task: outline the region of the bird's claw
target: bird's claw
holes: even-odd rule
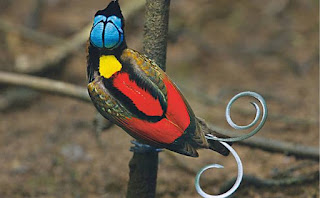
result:
[[[156,152],[160,152],[163,150],[160,148],[156,148],[152,146],[145,144],[143,144],[135,140],[132,140],[131,143],[135,145],[131,147],[130,146],[130,151],[132,152],[141,153]]]

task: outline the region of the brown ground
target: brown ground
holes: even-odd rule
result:
[[[197,115],[218,126],[228,127],[224,117],[224,109],[227,101],[236,93],[247,90],[257,91],[266,98],[271,115],[263,130],[257,135],[317,147],[319,143],[318,125],[319,95],[318,38],[318,1],[278,0],[263,1],[249,0],[216,1],[202,0],[196,1],[172,0],[170,19],[170,36],[168,49],[167,72],[181,88]],[[36,100],[18,108],[11,107],[5,111],[0,112],[0,197],[125,197],[128,178],[128,163],[132,155],[129,151],[131,137],[115,126],[101,135],[102,145],[98,145],[94,135],[93,119],[96,113],[93,105],[67,98],[42,93]],[[203,184],[208,192],[218,193],[221,185],[236,174],[236,167],[232,157],[225,158],[209,151],[200,151],[200,158],[194,159],[174,154],[174,158],[166,150],[160,156],[157,197],[166,198],[181,197],[185,198],[198,197],[193,185],[195,172],[205,165],[211,163],[221,163],[227,167],[223,170],[212,170],[205,174]],[[91,21],[96,10],[106,6],[106,0],[91,1],[67,0],[47,0],[43,8],[43,12],[38,24],[38,30],[52,34],[62,38],[66,38],[79,30]],[[234,144],[234,148],[238,151],[243,161],[245,174],[267,179],[282,179],[286,177],[279,173],[302,163],[303,167],[294,172],[289,172],[287,176],[297,176],[311,173],[318,169],[318,164],[308,160],[302,160],[282,154],[275,154]],[[236,192],[236,197],[319,197],[318,181],[285,187],[256,187],[250,184],[244,185]],[[0,32],[0,70],[11,70],[16,57],[23,54],[35,57],[48,47],[35,44],[31,41]],[[86,86],[86,55],[84,49],[69,58],[62,72],[52,72],[48,77]],[[24,26],[34,1],[30,0],[4,1],[0,3],[0,17]],[[135,14],[135,18],[127,19],[127,30],[128,46],[140,50],[142,45],[143,11]],[[253,117],[237,111],[232,114],[237,122],[248,123]],[[250,104],[238,103],[239,108],[251,110]],[[190,171],[183,170],[180,165],[186,167]],[[129,1],[121,0],[121,5]]]

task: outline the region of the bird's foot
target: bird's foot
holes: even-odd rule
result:
[[[157,152],[161,152],[162,150],[161,148],[157,148],[146,144],[143,144],[135,140],[132,140],[131,143],[135,145],[131,147],[130,146],[130,151],[133,152],[140,153]]]

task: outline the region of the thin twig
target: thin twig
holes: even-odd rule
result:
[[[60,81],[52,80],[45,78],[37,77],[33,77],[28,75],[8,73],[9,72],[0,72],[0,83],[5,84],[27,87],[30,88],[51,93],[69,97],[87,102],[91,102],[86,89],[82,87],[73,85],[68,83],[64,83]],[[260,149],[271,152],[283,153],[289,155],[291,155],[302,158],[307,158],[317,160],[319,159],[319,149],[315,147],[307,146],[302,145],[288,142],[280,141],[262,137],[252,137],[244,141],[238,142],[238,143],[243,145]],[[225,129],[220,128],[208,123],[210,129],[229,136],[237,136],[241,134],[229,131]]]
[[[11,23],[4,19],[0,18],[0,31],[1,31],[12,34],[11,33],[19,34],[19,36],[24,37],[33,41],[40,44],[45,45],[50,45],[63,43],[64,39],[61,39],[56,37],[42,32],[36,31],[32,29],[16,24]]]
[[[318,165],[318,161],[307,161],[305,160],[298,164],[295,164],[283,170],[273,169],[271,175],[273,179],[281,178],[290,177],[292,176],[294,172],[300,171],[301,169],[310,170],[312,165],[313,166]]]
[[[6,72],[0,72],[0,83],[11,85],[20,86],[31,88],[37,90],[51,93],[69,97],[81,100],[87,102],[91,102],[87,90],[85,88],[67,83],[61,82],[62,81],[51,80],[46,78],[29,76],[30,75],[17,74]]]
[[[271,186],[275,187],[286,186],[302,184],[312,182],[318,180],[319,176],[319,171],[315,171],[315,172],[306,175],[302,175],[295,177],[286,178],[282,179],[267,179],[259,178],[255,176],[251,175],[245,175],[243,176],[242,185],[241,183],[240,188],[241,190],[241,186],[245,186],[251,185],[257,187],[271,187]],[[224,192],[231,187],[234,183],[236,179],[237,178],[232,178],[223,184],[220,190],[221,193]]]
[[[254,136],[250,138],[243,141],[235,142],[244,145],[254,148],[258,148],[266,151],[273,152],[278,152],[283,153],[287,155],[292,155],[299,158],[307,158],[315,160],[319,160],[319,149],[315,147],[306,146],[299,144],[292,143],[275,140],[267,138]],[[210,130],[214,131],[218,131],[218,132],[231,137],[240,136],[241,134],[234,132],[218,127],[215,126],[211,124],[208,124]]]

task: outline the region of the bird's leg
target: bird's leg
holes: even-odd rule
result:
[[[157,152],[161,152],[162,150],[161,148],[157,148],[146,144],[141,143],[135,140],[132,140],[131,143],[135,145],[131,147],[130,146],[130,151],[133,152],[140,153]]]

